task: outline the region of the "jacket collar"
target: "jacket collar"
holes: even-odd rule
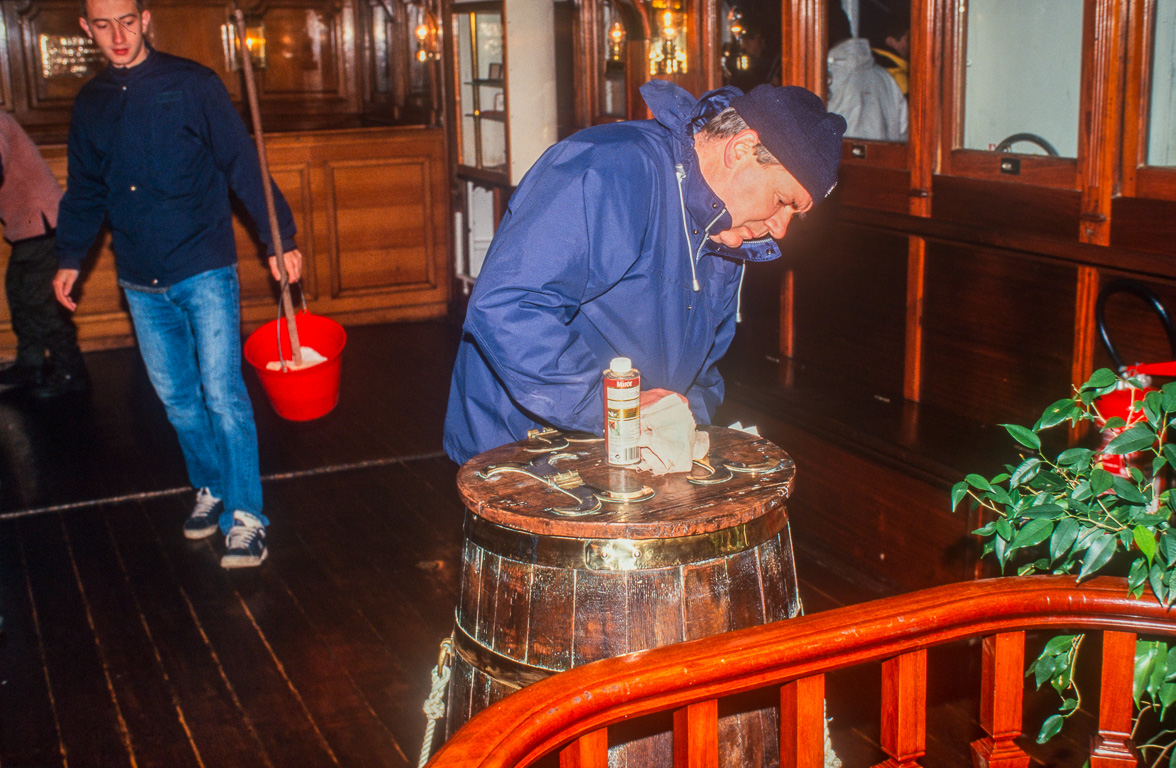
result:
[[[146,42],[147,57],[135,67],[118,67],[108,64],[100,74],[103,78],[120,86],[133,82],[146,76],[153,70],[159,62],[161,56]]]
[[[683,194],[688,215],[709,235],[731,227],[731,219],[723,202],[708,185],[699,168],[698,158],[694,148],[694,135],[713,117],[729,106],[731,100],[743,92],[729,85],[711,91],[697,99],[684,89],[669,81],[653,79],[641,86],[640,92],[656,121],[671,133],[674,162],[682,166],[686,174],[683,184]],[[708,239],[703,252],[737,259],[755,261],[768,261],[779,257],[779,250],[771,238],[755,241],[746,241],[739,249],[732,249]]]

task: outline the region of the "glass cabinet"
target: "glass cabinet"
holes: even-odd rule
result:
[[[478,2],[474,3],[453,3],[453,37],[456,55],[457,144],[459,166],[492,174],[506,174],[508,161],[507,146],[507,103],[503,10],[501,2]]]

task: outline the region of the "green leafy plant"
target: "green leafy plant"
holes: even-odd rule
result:
[[[951,489],[953,510],[966,499],[972,509],[985,509],[986,525],[974,532],[983,539],[983,554],[994,556],[1003,572],[1014,566],[1018,574],[1076,574],[1080,581],[1103,571],[1126,575],[1131,595],[1141,598],[1145,592],[1168,607],[1176,600],[1176,531],[1172,527],[1176,491],[1162,489],[1161,480],[1176,464],[1176,446],[1168,441],[1176,415],[1176,382],[1151,390],[1140,380],[1123,380],[1110,369],[1099,369],[1068,398],[1052,403],[1033,426],[1002,425],[1023,450],[1019,463],[992,478],[972,473]],[[1146,720],[1155,733],[1138,746],[1150,765],[1176,767],[1176,731],[1164,727],[1176,714],[1176,650],[1159,641],[1140,641],[1137,647],[1134,685],[1137,732]],[[1063,700],[1058,712],[1044,721],[1037,739],[1043,743],[1057,734],[1082,701],[1072,676],[1084,636],[1063,634],[1050,640],[1027,672],[1040,688],[1048,682]],[[1043,447],[1043,432],[1062,425],[1075,426],[1084,422],[1092,423],[1102,436],[1102,448],[1066,447],[1055,453]],[[1133,392],[1128,415],[1104,415],[1099,409],[1107,395],[1126,386]],[[1122,457],[1123,474],[1106,470],[1109,457]]]

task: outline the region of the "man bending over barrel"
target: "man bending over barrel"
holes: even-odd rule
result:
[[[655,119],[603,125],[584,130],[550,148],[521,181],[495,236],[471,297],[451,386],[444,438],[446,453],[460,464],[483,450],[520,439],[537,426],[602,433],[601,373],[615,355],[629,357],[642,373],[643,406],[675,392],[684,397],[696,422],[707,425],[725,390],[716,365],[733,338],[746,262],[774,260],[790,221],[827,196],[836,183],[845,121],[804,88],[760,85],[747,94],[726,86],[698,100],[670,82],[653,80],[640,89]]]
[[[119,284],[123,287],[147,372],[178,435],[190,480],[198,492],[194,510],[183,526],[186,537],[196,539],[213,535],[219,527],[227,538],[221,565],[226,568],[258,566],[267,555],[256,433],[252,407],[242,378],[237,261],[228,194],[231,188],[250,215],[270,253],[274,253],[256,150],[220,79],[213,71],[192,61],[155,51],[143,39],[151,17],[138,0],[83,0],[80,24],[110,64],[83,87],[75,101],[69,139],[67,190],[59,209],[57,249],[59,269],[53,283],[58,301],[71,310],[77,307],[71,296],[81,265],[105,218],[111,225]],[[301,255],[294,245],[295,226],[287,202],[273,184],[282,238],[283,257],[291,282],[300,278]],[[279,279],[275,256],[269,256],[271,272]]]

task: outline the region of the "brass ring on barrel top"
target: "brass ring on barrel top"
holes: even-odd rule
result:
[[[783,531],[787,525],[786,507],[781,503],[763,515],[747,523],[716,531],[681,537],[638,539],[593,539],[553,536],[524,532],[502,526],[472,514],[466,515],[466,538],[472,544],[502,557],[520,562],[562,569],[609,570],[613,571],[662,568],[697,563],[738,553],[760,545]]]
[[[472,667],[484,673],[503,685],[516,690],[544,679],[562,670],[551,670],[529,665],[502,655],[483,645],[472,637],[459,626],[455,626],[453,652]]]

